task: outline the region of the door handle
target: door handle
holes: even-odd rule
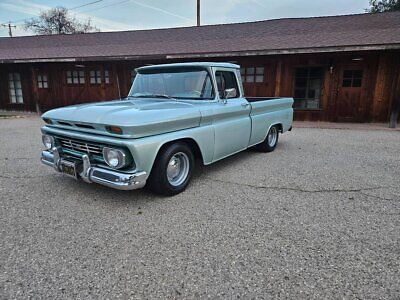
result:
[[[247,103],[242,103],[241,106],[245,108],[249,106],[251,104]]]

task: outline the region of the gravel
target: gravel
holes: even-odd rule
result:
[[[76,181],[62,176],[39,162],[41,148],[40,119],[28,116],[21,119],[0,119],[0,298],[68,299],[75,298],[95,299],[160,298],[212,298],[371,299],[400,299],[400,131],[382,131],[300,128],[282,136],[276,150],[269,154],[246,151],[213,165],[198,169],[190,186],[184,193],[170,198],[155,196],[143,190],[124,192]]]

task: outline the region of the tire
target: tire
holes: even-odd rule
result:
[[[166,196],[170,196],[175,195],[184,191],[190,182],[195,164],[195,161],[193,153],[190,147],[186,143],[178,142],[161,149],[155,161],[146,186],[154,193]]]
[[[275,125],[270,128],[266,137],[264,141],[256,146],[256,149],[262,152],[273,152],[276,147],[278,143],[279,137],[279,127],[276,125]]]

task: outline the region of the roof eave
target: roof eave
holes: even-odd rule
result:
[[[325,47],[305,48],[280,49],[262,50],[237,51],[201,53],[165,54],[167,55],[148,55],[116,56],[100,56],[55,58],[20,59],[0,59],[0,64],[13,63],[35,63],[58,62],[73,62],[96,61],[134,60],[161,60],[165,59],[169,60],[176,59],[199,58],[234,57],[248,56],[273,55],[298,54],[317,53],[347,52],[362,51],[394,50],[400,49],[400,43],[392,43],[394,44],[370,45],[362,45]]]

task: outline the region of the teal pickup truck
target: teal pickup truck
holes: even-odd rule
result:
[[[89,183],[96,183],[122,190],[133,190],[146,186],[158,194],[173,195],[182,192],[188,185],[192,176],[196,159],[206,166],[250,147],[266,152],[273,151],[278,143],[279,134],[291,130],[293,117],[293,98],[245,98],[241,81],[240,69],[238,65],[227,63],[199,63],[195,62],[146,66],[137,69],[137,75],[126,99],[106,102],[78,105],[55,109],[44,113],[42,117],[46,125],[42,127],[42,140],[46,149],[41,154],[41,161],[57,171]]]

